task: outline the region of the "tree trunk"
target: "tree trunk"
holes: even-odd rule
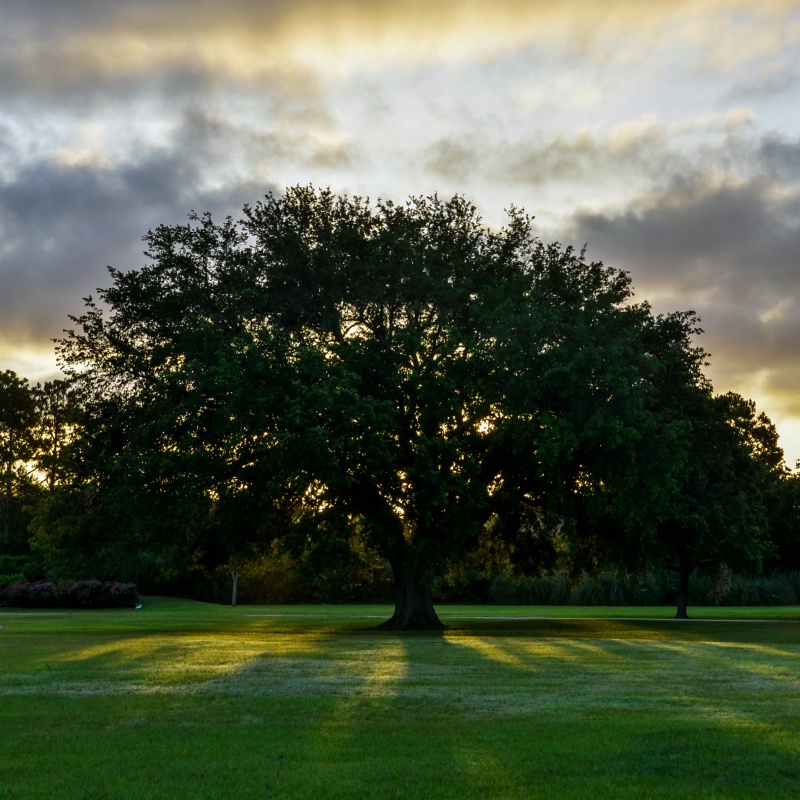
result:
[[[689,619],[687,612],[689,595],[689,583],[691,571],[691,565],[681,563],[679,570],[679,582],[677,600],[677,606],[676,619]]]
[[[230,574],[231,574],[232,578],[232,593],[231,606],[234,607],[237,605],[238,579],[238,575],[237,572],[232,570]]]
[[[395,585],[395,610],[393,616],[377,627],[386,630],[426,630],[441,631],[444,627],[434,608],[429,587],[420,581],[411,578],[403,568],[392,563]]]

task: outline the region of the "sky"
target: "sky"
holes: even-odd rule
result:
[[[735,391],[753,400],[776,423],[790,466],[800,453],[800,0],[307,0],[0,0],[0,365],[34,381],[55,376],[53,343],[83,306],[82,298],[109,284],[107,265],[127,271],[144,265],[142,236],[157,225],[185,222],[191,210],[238,217],[244,205],[295,184],[311,184],[343,193],[402,201],[410,195],[463,195],[475,203],[487,224],[501,226],[511,205],[535,215],[535,233],[544,241],[587,247],[587,257],[630,272],[637,300],[648,300],[657,313],[692,309],[702,318],[700,343],[710,354],[707,372],[717,392]]]

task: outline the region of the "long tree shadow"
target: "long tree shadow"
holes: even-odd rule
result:
[[[794,676],[799,647],[793,633],[776,633],[777,643],[751,627],[743,628],[739,642],[732,627],[686,629],[645,622],[537,621],[499,626],[459,623],[436,635],[368,631],[366,620],[352,626],[255,623],[224,633],[109,639],[65,654],[63,667],[90,676],[113,674],[118,690],[149,682],[151,696],[126,699],[125,720],[104,723],[106,744],[132,773],[180,731],[180,744],[172,783],[196,797],[213,797],[214,780],[227,786],[229,797],[516,797],[608,795],[608,786],[619,796],[685,797],[698,794],[698,786],[713,786],[718,796],[786,797],[800,778],[800,739],[796,724],[798,685]],[[77,766],[63,752],[59,756],[75,776],[92,770],[92,758]],[[187,703],[169,700],[188,692]],[[148,736],[137,736],[139,718]]]
[[[384,796],[388,786],[394,796],[532,796],[550,781],[566,794],[586,788],[586,782],[618,786],[622,797],[633,794],[664,796],[665,777],[674,785],[669,796],[686,797],[699,783],[710,782],[723,792],[752,791],[751,796],[778,796],[799,777],[797,731],[785,719],[774,719],[775,699],[741,710],[729,706],[730,694],[709,692],[709,682],[751,667],[721,662],[719,647],[690,642],[665,643],[652,637],[631,641],[611,639],[570,640],[557,637],[480,630],[433,636],[400,634],[364,637],[373,643],[370,666],[361,672],[362,684],[330,709],[332,715],[307,739],[308,751],[329,767],[324,779],[358,791],[359,796]],[[349,766],[367,759],[377,766],[370,779],[351,786],[345,776]],[[757,691],[768,691],[777,680],[785,689],[787,662],[776,667],[781,674],[759,673]],[[707,680],[692,687],[687,677],[713,669]],[[786,662],[798,653],[780,649],[767,655]],[[300,784],[313,791],[320,776],[316,774]],[[673,681],[665,683],[664,676],[684,662]]]

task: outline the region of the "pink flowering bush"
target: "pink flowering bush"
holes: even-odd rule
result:
[[[81,608],[86,609],[109,608],[130,608],[136,605],[138,599],[135,584],[93,580],[69,581],[56,584],[48,581],[26,582],[16,582],[4,588],[0,588],[0,606],[8,606],[26,608]]]

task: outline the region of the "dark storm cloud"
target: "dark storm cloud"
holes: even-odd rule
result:
[[[758,159],[766,172],[777,179],[782,180],[800,181],[800,139],[791,141],[774,134],[764,138],[760,144],[758,151]]]
[[[660,192],[636,200],[622,210],[602,212],[583,211],[576,214],[564,240],[589,244],[589,256],[630,272],[640,299],[653,299],[658,312],[689,308],[699,312],[705,332],[700,343],[711,353],[712,376],[719,391],[757,386],[773,406],[789,413],[800,413],[797,389],[800,384],[800,364],[796,361],[800,345],[800,284],[800,193],[762,178],[726,181],[701,173],[675,182]]]
[[[81,297],[108,283],[107,263],[125,270],[143,265],[141,236],[159,223],[184,223],[189,210],[210,211],[218,218],[238,215],[244,203],[257,200],[272,187],[246,179],[230,179],[222,184],[209,186],[203,172],[203,155],[215,140],[202,117],[187,121],[176,136],[174,147],[142,152],[137,159],[112,166],[41,161],[22,168],[12,179],[0,184],[0,276],[3,288],[0,304],[4,335],[37,342],[59,334],[68,322],[67,314],[81,311]]]
[[[719,182],[711,176],[702,173],[686,178],[676,179],[663,192],[637,199],[623,211],[602,213],[585,211],[575,214],[572,235],[616,262],[621,259],[650,285],[679,286],[683,289],[701,291],[720,290],[743,299],[760,289],[781,292],[798,287],[797,255],[800,250],[800,196],[764,179]]]

